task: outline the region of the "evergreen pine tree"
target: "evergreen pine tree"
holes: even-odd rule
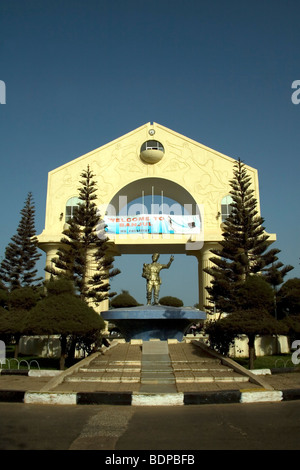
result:
[[[293,266],[289,265],[285,266],[279,260],[278,262],[278,257],[275,256],[274,263],[273,261],[272,265],[264,269],[263,275],[266,281],[272,286],[274,294],[274,315],[277,320],[277,292],[278,286],[282,284],[287,273],[293,269]]]
[[[207,288],[210,295],[210,301],[214,303],[214,307],[206,306],[210,310],[229,313],[236,310],[238,290],[250,275],[259,273],[277,260],[278,249],[268,249],[269,244],[268,237],[263,226],[264,219],[258,215],[257,206],[257,201],[253,195],[254,191],[251,187],[251,178],[248,174],[244,164],[239,159],[234,165],[234,176],[230,183],[231,189],[230,194],[232,198],[232,211],[223,224],[223,236],[220,249],[210,250],[215,256],[210,259],[214,266],[204,270],[213,277],[211,286]]]
[[[115,293],[109,292],[110,288],[108,280],[121,272],[113,267],[114,258],[108,255],[108,239],[105,234],[103,221],[101,217],[98,213],[95,201],[97,198],[96,194],[97,188],[94,179],[94,175],[88,165],[87,170],[82,172],[79,190],[79,198],[80,202],[68,224],[68,228],[62,232],[64,236],[61,240],[61,246],[57,253],[57,257],[52,260],[55,266],[54,268],[48,267],[45,269],[50,273],[73,281],[75,288],[79,293],[82,299],[91,299],[97,303],[115,295]],[[90,279],[88,272],[92,262],[96,268],[96,272]]]
[[[11,290],[18,288],[32,286],[39,282],[43,278],[36,278],[37,270],[35,266],[42,253],[38,253],[37,240],[35,228],[35,210],[31,191],[29,192],[23,209],[21,211],[21,218],[17,229],[17,233],[13,236],[5,251],[5,256],[0,266],[0,280]]]

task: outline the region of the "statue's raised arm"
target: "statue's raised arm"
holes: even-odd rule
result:
[[[168,269],[171,265],[174,259],[174,258],[173,254],[170,258],[169,262],[167,264],[161,265],[162,267],[162,269]]]

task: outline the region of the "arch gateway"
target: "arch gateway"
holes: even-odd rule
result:
[[[89,166],[95,176],[98,188],[97,195],[101,215],[106,214],[105,220],[107,224],[111,250],[115,257],[124,254],[184,254],[197,257],[198,263],[199,305],[205,311],[207,293],[205,288],[210,282],[209,276],[202,270],[209,265],[210,250],[217,247],[222,238],[222,222],[230,210],[229,182],[233,175],[234,159],[222,154],[157,123],[150,122],[101,147],[69,162],[51,171],[48,176],[48,183],[45,224],[43,232],[38,236],[39,246],[46,254],[46,264],[51,266],[51,259],[55,257],[62,237],[62,232],[77,202],[80,174]],[[256,169],[246,166],[258,204],[258,211],[260,214],[258,175]],[[100,306],[100,310],[107,310],[108,302]],[[269,240],[274,242],[277,236],[271,233]],[[152,204],[149,213],[149,200]]]

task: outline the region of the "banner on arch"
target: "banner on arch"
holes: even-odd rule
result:
[[[202,231],[201,222],[199,215],[175,215],[153,214],[146,214],[148,215],[124,216],[105,216],[104,221],[106,226],[105,230],[108,235],[111,234],[135,235],[140,234],[185,234],[189,235],[194,234],[198,234]]]

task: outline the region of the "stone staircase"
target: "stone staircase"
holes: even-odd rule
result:
[[[88,391],[129,391],[142,393],[173,393],[189,391],[225,390],[257,387],[257,384],[250,382],[247,375],[235,372],[231,367],[223,365],[219,359],[191,343],[180,343],[169,341],[148,341],[141,344],[118,343],[106,350],[104,354],[99,353],[91,360],[86,365],[84,360],[83,365],[75,369],[73,373],[66,375],[62,381],[56,385],[52,390],[81,392]]]

